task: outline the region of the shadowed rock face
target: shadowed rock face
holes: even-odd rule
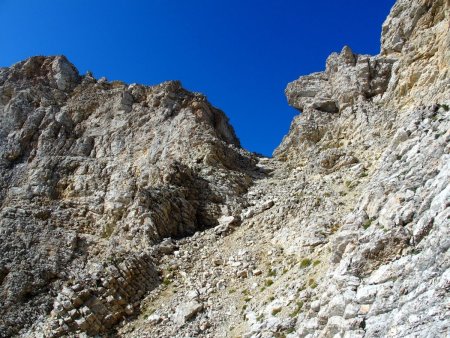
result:
[[[204,96],[187,92],[178,82],[169,82],[152,87],[97,80],[88,75],[80,76],[74,66],[64,57],[34,57],[0,71],[0,214],[1,328],[3,335],[9,335],[51,308],[52,293],[69,280],[75,283],[86,262],[101,262],[118,253],[146,250],[166,237],[181,237],[218,224],[218,217],[239,212],[243,195],[252,181],[248,174],[254,166],[254,156],[242,150],[226,116],[207,102]]]

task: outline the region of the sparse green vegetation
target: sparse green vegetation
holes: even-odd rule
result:
[[[273,316],[277,315],[280,311],[281,313],[281,308],[274,308],[274,310],[273,308],[271,312],[272,316]]]
[[[246,302],[248,302],[253,298],[249,297],[245,297],[244,300]]]
[[[300,263],[300,267],[303,268],[309,267],[311,265],[312,261],[312,260],[308,258],[304,258]]]
[[[266,279],[265,284],[268,288],[270,286],[274,283],[272,279]]]
[[[172,281],[168,278],[167,277],[163,279],[162,284],[166,286],[170,285]]]
[[[103,238],[107,239],[111,237],[114,231],[114,226],[110,225],[109,225],[105,227],[102,233],[102,238]]]
[[[310,288],[315,289],[318,285],[314,279],[312,277],[310,280],[309,278],[308,284]]]
[[[274,296],[270,296],[269,299],[269,301],[272,301],[276,298]]]
[[[300,301],[296,303],[296,307],[293,312],[288,315],[292,318],[297,317],[299,313],[300,313],[302,308],[304,304],[302,301]]]
[[[154,312],[155,314],[156,309],[154,308],[149,308],[144,312],[144,316],[147,317],[153,314]]]
[[[322,199],[318,197],[317,199],[316,197],[315,203],[316,208],[317,207],[321,205],[322,201]]]
[[[313,262],[313,266],[316,266],[320,264],[322,262],[320,260],[316,260]]]
[[[440,107],[442,107],[446,112],[450,110],[450,107],[446,104],[441,104]]]
[[[236,292],[236,289],[232,288],[231,289],[230,288],[228,292],[230,293],[228,294],[232,294]]]
[[[368,229],[372,223],[373,221],[370,217],[369,219],[365,221],[362,225],[362,226],[364,229]]]
[[[272,277],[276,276],[276,271],[273,269],[269,269],[268,273],[266,274],[270,277]]]

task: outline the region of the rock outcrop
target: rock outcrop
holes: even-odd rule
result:
[[[377,56],[355,54],[348,46],[328,58],[324,72],[302,77],[288,85],[286,93],[289,104],[301,111],[271,159],[258,157],[242,149],[224,114],[210,105],[202,95],[186,92],[177,81],[150,87],[94,79],[90,73],[83,76],[63,57],[35,57],[0,71],[0,336],[92,336],[97,334],[133,337],[444,337],[450,333],[448,294],[450,290],[450,63],[449,2],[445,0],[398,0],[382,28],[381,51]]]
[[[186,92],[178,82],[169,82],[152,87],[97,80],[90,75],[81,76],[65,57],[34,57],[0,71],[1,113],[0,140],[0,192],[1,214],[0,220],[1,328],[2,335],[11,335],[51,309],[53,301],[52,295],[67,284],[76,285],[95,264],[108,265],[108,260],[121,256],[146,251],[165,238],[191,235],[197,231],[217,225],[219,217],[238,214],[244,203],[243,197],[252,181],[255,157],[242,149],[224,114],[210,105],[202,95]]]

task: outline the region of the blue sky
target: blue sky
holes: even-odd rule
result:
[[[122,80],[129,83],[155,84],[167,80],[179,79],[187,89],[204,93],[213,105],[223,110],[229,117],[244,147],[269,156],[288,131],[291,120],[298,113],[287,105],[284,90],[287,83],[305,74],[322,70],[328,55],[334,51],[340,51],[346,43],[357,53],[378,54],[380,47],[381,26],[395,0],[368,1],[354,0],[339,1],[333,0],[311,1],[289,0],[96,0],[0,0],[0,66],[7,66],[33,55],[46,55],[65,54],[83,74],[90,69],[97,78],[105,76],[110,80]]]

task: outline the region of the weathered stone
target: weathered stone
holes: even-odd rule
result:
[[[180,325],[182,325],[196,316],[199,312],[203,310],[203,304],[200,303],[196,301],[191,301],[187,303],[180,305],[180,306],[177,310],[174,315],[174,322]]]
[[[289,103],[302,111],[272,158],[259,157],[242,149],[225,115],[210,105],[203,95],[187,92],[175,81],[151,87],[93,78],[92,73],[81,76],[64,57],[34,57],[0,71],[0,336],[89,336],[114,334],[130,337],[216,337],[229,336],[258,337],[355,337],[446,336],[450,330],[447,296],[450,277],[448,272],[450,176],[449,55],[448,6],[447,1],[398,0],[383,27],[381,55],[373,56],[355,54],[348,46],[328,58],[324,72],[304,76],[288,85],[286,92]]]

